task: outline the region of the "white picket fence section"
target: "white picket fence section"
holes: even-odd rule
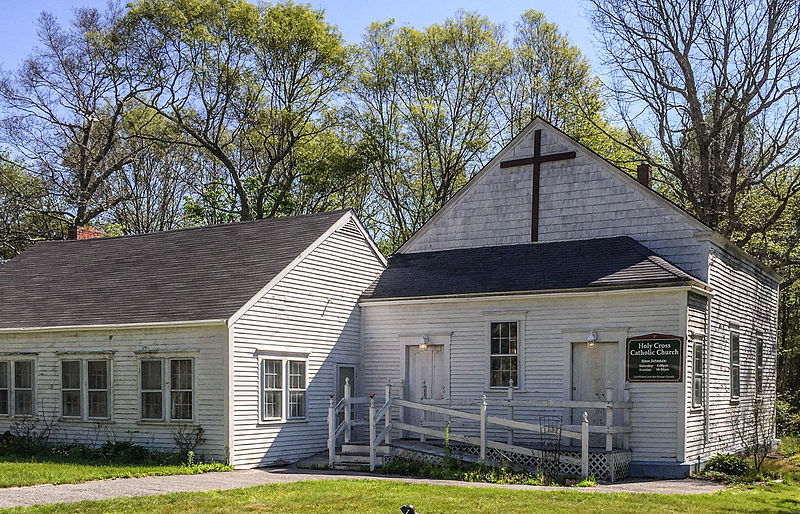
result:
[[[580,467],[583,479],[589,476],[589,433],[605,434],[605,450],[612,451],[614,434],[623,434],[623,447],[627,449],[630,434],[629,415],[631,405],[626,389],[624,402],[615,402],[613,388],[606,389],[606,401],[588,401],[556,400],[533,401],[513,399],[513,385],[509,389],[507,400],[493,402],[491,406],[505,406],[508,410],[508,418],[488,414],[489,403],[485,394],[477,404],[480,412],[476,413],[457,409],[452,407],[476,407],[475,401],[433,400],[418,402],[392,397],[392,386],[388,382],[385,387],[384,403],[376,408],[374,394],[367,397],[351,397],[349,380],[346,379],[344,397],[336,405],[331,394],[328,417],[329,429],[329,467],[334,468],[337,442],[342,435],[345,443],[351,442],[352,428],[359,425],[369,425],[370,471],[376,468],[376,449],[383,443],[390,444],[393,429],[418,434],[422,443],[429,437],[444,440],[447,436],[452,441],[474,445],[480,448],[479,462],[485,463],[488,448],[540,459],[543,455],[541,450],[513,444],[515,431],[526,431],[538,434],[546,433],[553,428],[512,419],[515,407],[551,409],[605,409],[605,425],[590,425],[587,412],[583,411],[582,422],[578,425],[561,425],[560,436],[580,441],[581,459],[561,455],[561,461]],[[479,437],[453,433],[445,434],[445,429],[427,426],[426,419],[428,413],[455,419],[462,419],[479,423]],[[352,409],[358,404],[369,404],[369,413],[366,423],[352,420]],[[405,413],[408,409],[422,411],[422,422],[418,425],[404,423]],[[507,437],[505,442],[489,439],[488,434],[490,427],[507,428]],[[624,425],[614,426],[614,412],[617,408],[624,411]],[[392,406],[399,407],[399,419],[391,420]],[[338,422],[339,414],[343,414],[341,422]]]

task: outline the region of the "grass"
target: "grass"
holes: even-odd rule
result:
[[[129,465],[94,463],[82,463],[47,461],[36,460],[31,458],[2,458],[0,462],[0,488],[42,484],[58,484],[75,483],[103,479],[186,474],[197,474],[213,471],[228,471],[229,467],[219,464],[171,465]]]
[[[385,481],[353,481],[333,480],[277,484],[237,490],[174,494],[159,496],[44,506],[13,510],[17,512],[77,512],[84,513],[157,511],[161,514],[207,512],[273,512],[309,514],[343,512],[371,513],[376,512],[397,513],[401,505],[412,503],[421,514],[448,512],[473,512],[506,514],[528,512],[564,513],[585,512],[622,514],[638,512],[690,513],[705,512],[800,512],[800,486],[783,484],[755,487],[739,487],[716,493],[699,495],[673,495],[596,493],[573,491],[546,492],[448,486],[419,485]]]
[[[800,465],[800,436],[786,436],[781,439],[781,444],[779,450],[782,455]]]

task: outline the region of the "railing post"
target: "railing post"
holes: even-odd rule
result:
[[[400,390],[399,389],[400,399],[406,400],[406,391],[405,389],[406,385],[404,379],[401,379]],[[405,416],[405,408],[401,405],[399,408],[399,420],[403,423],[407,423]],[[399,432],[399,438],[403,440],[405,433],[402,429]]]
[[[422,392],[420,400],[421,403],[424,403],[424,400],[427,394],[427,388],[426,381],[427,380],[423,379],[422,384]],[[421,416],[420,423],[420,427],[423,428],[427,419],[427,411],[423,410]],[[420,432],[419,438],[421,443],[426,443],[426,435]]]
[[[613,445],[613,434],[609,432],[613,424],[613,407],[609,404],[614,401],[614,389],[611,387],[607,387],[605,396],[606,402],[609,402],[606,408],[606,417],[605,421],[606,427],[606,450],[611,452]]]
[[[346,377],[344,387],[344,424],[345,422],[344,441],[345,443],[349,443],[351,440],[351,405],[350,401],[351,397],[351,387],[349,377]]]
[[[508,418],[513,421],[514,417],[514,408],[511,402],[513,401],[513,390],[514,384],[513,379],[510,379],[507,393],[508,407]],[[509,428],[507,432],[507,444],[513,445],[513,429]]]
[[[623,408],[623,423],[625,427],[630,427],[630,407]],[[630,445],[630,433],[626,431],[623,435],[623,449],[629,449]],[[623,394],[623,400],[626,404],[630,403],[630,390],[626,384]]]
[[[487,399],[485,393],[482,398],[481,406],[480,425],[480,464],[485,464],[486,460],[486,456],[487,436],[486,431],[487,419]]]
[[[334,469],[335,457],[335,449],[336,439],[335,435],[336,431],[336,426],[334,408],[334,395],[330,395],[330,398],[328,412],[328,427],[329,431],[328,444],[328,464],[330,469]]]
[[[582,479],[588,478],[589,445],[589,428],[588,413],[584,411],[581,429],[581,475]]]
[[[376,464],[376,455],[375,440],[376,436],[375,415],[374,395],[370,395],[369,414],[369,435],[370,439],[369,443],[370,459],[370,471],[374,471]]]
[[[391,400],[391,383],[389,378],[387,381],[385,388],[385,404],[388,404]],[[384,417],[384,423],[387,428],[391,422],[391,407],[386,409]],[[391,443],[391,432],[387,431],[385,438],[386,443],[389,444]]]

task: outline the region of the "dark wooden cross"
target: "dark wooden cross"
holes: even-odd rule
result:
[[[534,131],[534,153],[532,157],[528,157],[500,162],[500,168],[508,168],[533,164],[531,219],[531,241],[535,243],[538,239],[539,203],[539,193],[540,165],[543,163],[570,159],[574,159],[576,155],[575,151],[557,153],[545,155],[541,155],[541,130]]]

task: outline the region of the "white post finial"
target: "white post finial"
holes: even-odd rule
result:
[[[486,431],[487,427],[487,399],[486,394],[483,393],[480,411],[480,458],[479,460],[480,464],[486,464],[486,459],[487,437]]]

